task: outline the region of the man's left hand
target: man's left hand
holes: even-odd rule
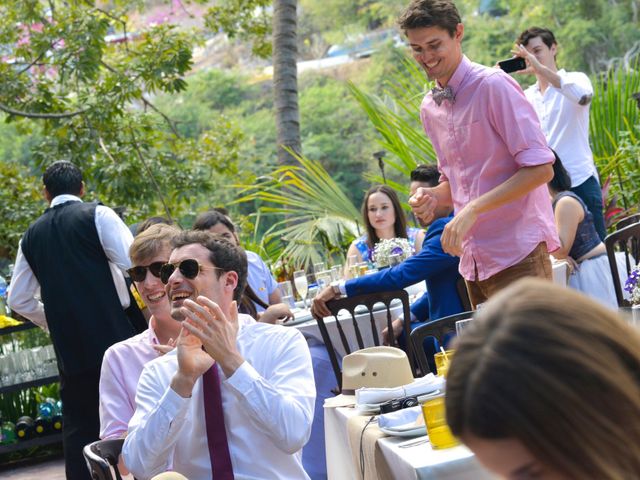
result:
[[[227,377],[231,376],[244,361],[237,349],[236,343],[239,327],[236,301],[232,302],[229,313],[225,314],[215,302],[203,296],[199,296],[195,301],[185,299],[182,310],[186,317],[182,326],[201,341],[204,349],[220,366]]]
[[[477,220],[477,215],[475,204],[471,202],[458,212],[449,223],[445,227],[441,239],[442,249],[447,253],[453,256],[461,256],[463,252],[462,247],[462,243],[467,234]]]

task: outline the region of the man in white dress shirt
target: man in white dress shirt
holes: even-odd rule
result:
[[[41,327],[49,330],[56,354],[60,376],[60,393],[63,404],[63,441],[67,479],[91,479],[82,454],[83,446],[98,439],[99,427],[98,404],[98,380],[103,355],[108,346],[137,334],[124,309],[129,307],[130,299],[122,271],[130,267],[128,251],[133,238],[128,228],[112,209],[94,202],[85,204],[80,198],[84,192],[82,173],[75,165],[67,161],[58,161],[49,166],[43,175],[44,195],[50,206],[27,230],[21,240],[10,285],[8,304],[15,311]]]
[[[295,329],[250,321],[237,313],[237,304],[246,283],[246,258],[242,249],[207,232],[186,231],[175,238],[169,262],[160,272],[171,304],[172,316],[183,324],[175,350],[145,365],[136,394],[136,407],[123,448],[124,461],[136,478],[145,479],[169,469],[179,472],[191,480],[218,478],[209,449],[206,418],[213,408],[211,402],[207,403],[203,377],[213,366],[220,378],[220,393],[230,460],[235,478],[262,478],[301,479],[308,478],[302,467],[300,451],[309,438],[313,414],[315,391],[310,354],[303,336]]]
[[[537,82],[525,90],[525,95],[536,111],[549,146],[555,150],[571,178],[572,186],[571,190],[583,200],[593,215],[595,227],[600,237],[604,240],[606,233],[603,211],[603,200],[597,172],[589,144],[589,111],[594,89],[587,75],[581,72],[567,72],[563,69],[558,69],[556,63],[557,43],[554,35],[550,30],[537,27],[532,27],[521,33],[516,43],[514,54],[526,59],[528,68],[517,73],[532,74],[536,76]]]

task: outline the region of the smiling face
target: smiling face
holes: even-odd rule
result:
[[[368,197],[367,206],[367,214],[369,222],[377,233],[390,228],[393,230],[396,217],[392,202],[388,195],[382,192],[375,192]]]
[[[159,278],[155,276],[147,269],[145,279],[141,282],[135,282],[135,285],[142,299],[152,315],[158,319],[168,318],[170,311],[168,299],[164,286]],[[152,256],[132,266],[147,266],[156,262],[166,263],[170,257],[171,247],[167,244]]]
[[[514,438],[500,439],[485,439],[470,435],[464,435],[461,440],[473,451],[479,461],[488,469],[507,480],[528,480],[532,479],[545,480],[566,480],[566,477],[546,466],[535,458],[527,448],[518,440]]]
[[[557,46],[554,42],[550,48],[543,42],[542,38],[538,36],[539,37],[534,37],[528,40],[526,47],[525,45],[526,50],[533,54],[539,62],[545,66],[554,70],[556,69],[555,56],[557,52]]]
[[[166,286],[166,291],[169,297],[171,309],[171,316],[176,320],[181,321],[185,319],[181,309],[186,298],[195,301],[199,295],[205,296],[219,305],[223,311],[228,311],[233,297],[233,293],[237,283],[237,272],[217,272],[209,258],[209,250],[201,244],[189,244],[172,250],[169,262],[177,266],[171,275]],[[197,260],[200,266],[200,270],[194,279],[189,279],[184,276],[178,267],[179,263],[187,259]],[[217,273],[221,273],[219,279]]]
[[[463,37],[464,29],[463,24],[458,24],[452,38],[447,30],[436,26],[411,29],[407,30],[407,35],[414,58],[426,72],[430,80],[437,80],[441,86],[446,86],[459,64],[462,58],[461,42]]]

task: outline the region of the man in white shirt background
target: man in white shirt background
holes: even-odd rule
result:
[[[140,378],[136,395],[136,407],[123,448],[124,461],[136,478],[149,478],[170,468],[192,480],[207,479],[245,478],[308,479],[302,467],[300,451],[310,436],[315,392],[310,353],[303,336],[295,329],[250,321],[237,312],[237,303],[247,282],[246,258],[242,249],[207,232],[187,231],[175,237],[169,263],[162,267],[161,280],[165,283],[173,318],[183,322],[175,350],[147,364]]]
[[[525,90],[526,97],[532,104],[539,118],[541,126],[550,147],[556,151],[571,178],[572,186],[571,190],[583,200],[593,215],[596,230],[603,241],[606,233],[603,211],[603,200],[597,172],[589,144],[589,111],[594,89],[587,75],[581,72],[568,72],[556,66],[557,43],[554,35],[550,30],[537,27],[533,27],[522,32],[516,42],[516,47],[512,53],[527,60],[527,69],[516,72],[520,74],[535,74],[537,82]]]
[[[128,228],[112,209],[94,202],[85,204],[80,198],[84,193],[84,185],[81,171],[71,162],[59,161],[50,165],[43,174],[44,195],[50,206],[27,230],[21,240],[10,285],[8,300],[10,308],[44,329],[49,330],[56,354],[60,377],[60,394],[63,405],[63,441],[66,477],[71,480],[91,478],[82,454],[82,447],[98,439],[99,427],[98,402],[98,381],[103,354],[108,347],[137,333],[125,312],[130,304],[130,297],[122,271],[130,267],[128,251],[133,238]]]

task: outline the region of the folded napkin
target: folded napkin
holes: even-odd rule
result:
[[[421,406],[416,406],[380,415],[378,418],[378,426],[387,430],[402,431],[414,429],[424,425],[424,423]]]
[[[366,405],[379,404],[397,398],[403,398],[409,396],[419,396],[439,390],[444,390],[444,379],[430,373],[422,378],[415,379],[412,383],[403,386],[392,388],[360,388],[355,391],[356,401],[356,405]]]

